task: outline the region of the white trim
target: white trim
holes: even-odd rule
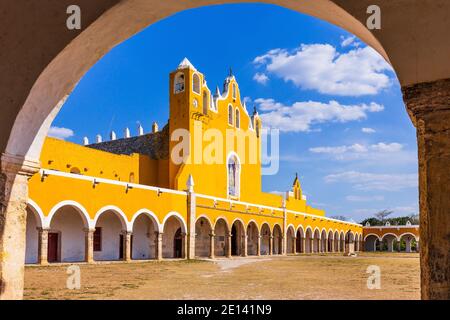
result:
[[[297,235],[299,229],[301,229],[301,236],[305,237],[305,228],[304,230],[303,225],[299,224],[295,230],[295,234]]]
[[[295,228],[293,224],[289,224],[286,228],[286,234],[288,233],[290,228],[292,227],[293,233],[294,233],[294,237],[296,237],[296,232]]]
[[[334,233],[332,229],[329,229],[327,235],[327,237],[328,239],[333,239],[334,241]],[[331,234],[331,238],[330,237],[330,232]]]
[[[29,206],[31,211],[33,211],[36,219],[37,226],[43,228],[46,220],[42,210],[37,204],[36,202],[29,198],[27,202],[27,203]]]
[[[276,223],[274,223],[272,231],[273,233],[275,231],[275,227],[278,226],[280,230],[282,236],[283,234],[283,230],[280,224]]]
[[[266,226],[267,224],[267,226],[269,230],[269,236],[272,236],[272,230],[269,223],[266,221],[264,221],[261,225],[260,232],[260,236],[262,231],[262,230],[265,224]]]
[[[243,228],[244,226],[244,229],[246,225],[241,218],[235,218],[231,224],[231,227],[233,227],[234,223],[237,221],[241,222]]]
[[[385,236],[390,235],[394,236],[397,241],[400,241],[399,237],[395,234],[391,233],[386,233],[382,235],[381,240],[382,242],[383,240],[385,237]]]
[[[363,238],[363,241],[367,241],[365,240],[370,236],[374,236],[376,237],[378,241],[382,241],[382,240],[379,235],[372,233],[368,234]]]
[[[53,207],[50,211],[49,215],[47,217],[44,221],[44,228],[50,228],[53,217],[59,209],[60,209],[66,206],[74,207],[79,212],[81,217],[83,221],[84,226],[92,230],[95,226],[87,211],[82,205],[77,202],[70,200],[66,200],[60,202]]]
[[[95,228],[99,219],[102,214],[108,211],[110,211],[114,212],[121,222],[122,226],[125,230],[123,231],[132,232],[132,225],[128,220],[127,216],[125,214],[121,209],[116,206],[112,205],[107,205],[109,206],[105,206],[99,210],[97,212],[93,221],[93,224],[94,228]]]
[[[198,221],[203,218],[208,221],[208,222],[210,226],[211,232],[215,231],[213,229],[213,224],[211,220],[210,221],[209,217],[203,214],[199,216],[198,216],[195,222],[196,225]]]
[[[101,178],[90,176],[73,174],[64,172],[46,169],[41,169],[40,172],[41,176],[46,175],[46,176],[50,175],[63,177],[80,180],[88,181],[93,183],[95,181],[98,183],[104,183],[118,186],[122,186],[125,190],[129,186],[135,189],[141,189],[158,192],[169,193],[187,196],[187,192],[163,188],[132,183],[123,182],[114,180]]]
[[[258,229],[258,236],[259,234],[259,226],[257,222],[253,219],[251,219],[247,224],[245,231],[246,229],[246,233],[248,228],[252,222],[255,224],[256,228],[257,231]]]
[[[222,216],[218,216],[220,217],[217,217],[213,226],[213,231],[215,231],[217,225],[220,220],[223,220],[224,221],[226,226],[227,232],[231,232],[231,228],[228,221],[226,217]]]
[[[419,241],[420,237],[415,235],[414,234],[410,232],[405,232],[407,233],[403,233],[400,235],[399,236],[400,241],[399,239],[400,242],[402,237],[406,235],[410,235],[414,237],[416,241]]]
[[[322,238],[321,237],[321,232],[319,228],[317,226],[316,228],[315,226],[314,231],[312,235],[312,238],[315,239],[316,230],[318,231],[319,237],[318,239]]]
[[[383,225],[385,226],[363,226],[364,229],[393,229],[410,228],[414,228],[418,229],[419,227],[419,225],[409,225],[411,226],[403,225],[395,225],[387,226]]]
[[[148,217],[152,220],[152,222],[156,224],[158,230],[156,231],[161,232],[162,232],[161,223],[160,225],[159,220],[157,216],[151,211],[147,209],[144,208],[139,210],[133,215],[130,225],[131,229],[133,229],[135,221],[140,215],[144,215]]]
[[[312,240],[314,235],[312,227],[309,225],[305,228],[305,239],[307,234],[308,229],[310,230],[311,238]]]
[[[185,233],[187,232],[187,226],[182,215],[177,212],[173,211],[170,211],[168,215],[167,214],[161,224],[163,232],[164,232],[164,227],[166,223],[169,218],[174,217],[178,219],[182,227],[182,232]]]

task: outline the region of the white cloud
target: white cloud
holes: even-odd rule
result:
[[[371,134],[376,132],[376,130],[372,128],[365,128],[367,127],[363,128],[360,130],[364,133]]]
[[[254,100],[260,111],[265,112],[260,115],[263,121],[264,125],[272,128],[276,128],[286,132],[298,132],[311,131],[311,126],[314,124],[328,122],[338,122],[342,123],[359,120],[366,119],[369,112],[381,112],[385,107],[373,102],[369,104],[349,105],[342,105],[336,101],[332,101],[325,103],[311,101],[303,102],[295,102],[292,106],[287,106],[272,99],[261,99]]]
[[[254,80],[259,83],[261,84],[265,84],[269,81],[269,77],[266,74],[262,73],[256,73],[253,78],[253,80]]]
[[[331,44],[303,44],[291,52],[285,49],[274,49],[261,56],[255,58],[254,63],[265,67],[267,72],[272,73],[286,81],[291,81],[300,88],[314,90],[324,94],[347,96],[374,95],[389,87],[392,82],[390,78],[385,72],[394,70],[375,50],[369,47],[357,48],[345,53],[339,53]]]
[[[343,173],[332,174],[325,177],[325,183],[351,183],[355,189],[365,191],[375,190],[392,191],[397,191],[408,188],[416,188],[418,185],[418,174],[385,174],[365,173],[354,171],[341,172]]]
[[[355,36],[349,36],[347,37],[341,36],[341,45],[342,47],[346,47],[354,43],[354,42],[356,38]]]
[[[52,126],[49,130],[48,132],[48,136],[51,137],[59,139],[64,140],[73,136],[74,136],[74,134],[73,130],[67,128],[61,127]]]
[[[384,201],[384,196],[377,196],[379,195],[373,196],[362,196],[350,195],[346,197],[346,200],[352,202],[365,202],[380,201]]]
[[[358,143],[351,145],[347,145],[332,147],[319,147],[309,148],[310,152],[315,153],[319,153],[337,155],[341,155],[347,153],[367,153],[372,151],[376,152],[387,153],[391,153],[400,151],[403,149],[403,145],[398,143],[389,143],[379,142],[381,143],[374,144],[367,146]]]

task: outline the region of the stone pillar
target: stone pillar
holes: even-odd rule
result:
[[[155,234],[155,258],[159,261],[161,261],[163,258],[163,233],[158,231],[156,231]]]
[[[26,212],[28,193],[28,179],[39,170],[39,163],[25,160],[24,158],[3,154],[1,158],[0,185],[0,300],[18,300],[23,298],[24,274],[26,239]]]
[[[411,245],[412,239],[408,237],[408,238],[405,239],[405,244],[406,246],[405,251],[408,253],[412,252],[411,251]]]
[[[295,237],[293,237],[293,243],[292,245],[293,249],[293,253],[296,254],[297,254],[297,250],[296,246],[297,242],[297,238]]]
[[[387,242],[388,252],[394,252],[394,239],[388,239],[386,240]]]
[[[260,235],[258,235],[257,238],[257,256],[261,256],[261,240],[262,236]]]
[[[94,237],[95,229],[85,229],[85,262],[89,263],[93,263],[94,261]]]
[[[420,250],[421,272],[421,290],[423,299],[450,299],[450,243],[449,239],[450,211],[450,172],[449,168],[450,158],[450,79],[445,79],[432,82],[422,83],[402,87],[403,96],[409,114],[417,130],[419,169],[420,236],[424,244]]]
[[[273,255],[273,250],[274,246],[273,245],[273,239],[275,238],[271,235],[269,238],[269,255]]]
[[[188,192],[187,197],[187,207],[188,225],[187,248],[185,258],[190,259],[195,259],[195,248],[196,234],[195,230],[196,220],[196,195],[193,188],[193,180],[192,176],[190,176],[187,183]]]
[[[244,247],[242,253],[243,258],[248,256],[248,235],[244,233],[243,239],[244,245],[243,243]]]
[[[231,233],[227,233],[226,236],[226,256],[227,258],[231,258],[232,256],[232,235]]]
[[[182,254],[182,258],[185,259],[189,259],[188,257],[188,253],[190,249],[189,248],[189,237],[187,233],[182,233],[182,247],[183,245]],[[194,244],[194,255],[195,253],[195,242]]]
[[[328,253],[328,240],[326,237],[324,241],[325,244],[323,252],[326,253]]]
[[[215,235],[216,234],[212,233],[210,235],[210,248],[209,257],[210,259],[214,259],[215,257]]]
[[[283,206],[283,227],[282,242],[282,246],[281,251],[282,255],[287,255],[287,213],[285,201],[283,198],[282,208]]]
[[[38,228],[38,263],[43,266],[48,265],[48,238],[49,230],[47,229],[42,228]]]
[[[304,237],[301,239],[302,243],[302,249],[303,247],[302,253],[306,253],[306,238]]]
[[[128,231],[124,231],[122,232],[123,236],[123,242],[124,240],[123,247],[123,251],[124,249],[123,256],[123,261],[130,262],[131,260],[131,238],[132,232]]]

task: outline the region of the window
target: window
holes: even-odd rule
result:
[[[235,119],[236,124],[236,128],[240,128],[240,113],[238,109],[236,109],[236,115],[235,117],[236,121]]]
[[[240,164],[238,159],[236,155],[231,155],[228,159],[227,164],[228,186],[228,196],[235,197],[239,197],[240,183]]]
[[[94,252],[97,252],[102,251],[102,228],[100,227],[98,227],[95,229],[93,243],[94,241]]]
[[[228,123],[229,125],[233,125],[233,109],[232,105],[229,105],[228,110]]]
[[[207,115],[209,106],[209,102],[208,95],[206,91],[204,91],[203,94],[203,114],[206,115]]]
[[[185,89],[185,78],[184,74],[180,73],[176,75],[174,85],[174,92],[176,93],[183,92]]]
[[[195,93],[200,94],[200,78],[198,74],[194,74],[193,77],[193,90]]]
[[[233,83],[232,88],[232,95],[233,99],[236,99],[237,95],[236,85],[237,84]]]

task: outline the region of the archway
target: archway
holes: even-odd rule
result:
[[[276,224],[273,229],[273,252],[271,252],[275,255],[281,255],[282,253],[282,232],[281,227],[277,224]]]
[[[320,237],[320,233],[318,229],[316,228],[313,235],[313,245],[312,252],[315,253],[319,253],[320,249],[320,241],[321,241]]]
[[[329,252],[333,252],[334,250],[334,243],[333,232],[331,229],[328,234],[327,245],[327,251]]]
[[[229,244],[227,239],[229,235],[229,229],[228,224],[226,220],[222,218],[219,218],[216,222],[214,229],[215,239],[214,244],[215,248],[214,246],[215,255],[218,256],[227,256],[228,248]]]
[[[252,221],[248,224],[247,231],[247,254],[250,255],[258,255],[259,230],[258,227],[254,221]]]
[[[260,254],[263,255],[269,255],[270,253],[270,247],[271,231],[269,225],[266,223],[264,223],[261,228],[261,237]]]
[[[313,247],[313,239],[312,230],[309,228],[306,229],[305,238],[305,253],[312,253]]]
[[[325,229],[323,229],[321,233],[320,246],[320,252],[324,253],[325,252],[327,251],[327,234]]]
[[[345,252],[353,253],[355,250],[355,239],[354,235],[352,231],[348,231],[346,234],[345,239]]]
[[[338,251],[342,252],[345,252],[345,236],[343,231],[341,231],[339,239],[340,239],[340,250]]]
[[[99,261],[112,261],[123,260],[125,256],[126,245],[125,244],[127,228],[125,215],[118,209],[110,209],[103,209],[96,215],[95,222],[94,245],[94,260]],[[130,243],[134,243],[132,239]]]
[[[335,252],[339,252],[340,250],[340,245],[339,247],[340,241],[339,235],[338,231],[335,231],[334,235],[333,239],[334,237],[334,250]]]
[[[209,220],[205,217],[201,217],[197,220],[195,229],[196,234],[195,247],[195,257],[209,257],[211,250],[211,238],[213,231],[212,226]]]
[[[388,233],[388,234],[383,235],[383,236],[381,239],[381,250],[391,252],[398,251],[399,248],[398,243],[398,238],[396,235]]]
[[[305,249],[305,235],[302,226],[299,226],[296,233],[296,253],[302,253],[306,252]]]
[[[38,213],[36,208],[28,204],[27,208],[26,229],[26,237],[25,264],[35,264],[39,262],[39,229],[42,229],[42,221],[40,216]]]
[[[379,239],[377,235],[371,234],[370,234],[366,236],[364,240],[364,251],[370,252],[374,252],[377,251],[377,243]]]
[[[47,258],[49,263],[60,262],[80,262],[85,261],[86,257],[85,253],[86,241],[85,231],[89,226],[84,216],[77,207],[70,205],[64,205],[54,211],[50,218],[48,237],[48,249]]]
[[[179,216],[175,215],[169,215],[165,220],[164,224],[162,240],[162,244],[163,258],[181,259],[185,257],[186,231],[184,222]]]
[[[159,230],[158,223],[155,218],[150,215],[143,212],[138,215],[135,219],[133,223],[132,239],[133,239],[131,247],[131,258],[135,260],[140,260],[155,259],[157,250],[157,234]]]
[[[407,253],[415,252],[419,251],[417,249],[417,239],[413,234],[409,233],[405,233],[405,234],[400,235],[399,240],[400,238],[400,251],[403,251]]]
[[[286,253],[289,254],[295,254],[296,252],[296,243],[294,227],[291,225],[290,225],[287,230],[286,237],[287,237],[286,242]]]
[[[245,228],[243,223],[241,220],[237,220],[232,224],[231,235],[231,255],[234,256],[240,256],[244,254],[245,242]]]

